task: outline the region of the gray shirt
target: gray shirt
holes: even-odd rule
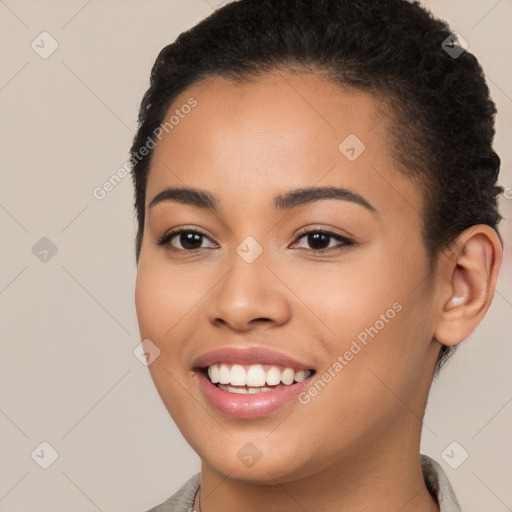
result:
[[[453,490],[445,473],[442,468],[436,461],[425,455],[421,455],[421,461],[422,469],[426,485],[429,491],[437,501],[440,507],[440,512],[462,512]],[[163,503],[147,511],[148,512],[192,512],[195,500],[200,484],[200,472],[192,477],[172,496]]]

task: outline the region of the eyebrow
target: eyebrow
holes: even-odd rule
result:
[[[324,199],[336,199],[355,203],[375,213],[376,209],[365,199],[360,195],[345,188],[331,187],[309,187],[296,189],[274,197],[274,206],[276,210],[289,210]],[[216,212],[219,212],[219,204],[215,197],[207,191],[191,188],[167,188],[155,196],[149,204],[149,209],[160,203],[166,201],[171,201],[189,205]]]

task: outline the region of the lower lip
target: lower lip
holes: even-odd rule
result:
[[[240,394],[227,392],[220,389],[216,386],[204,375],[202,371],[196,371],[198,377],[201,390],[209,401],[218,411],[227,416],[237,418],[250,419],[263,417],[279,410],[294,399],[296,399],[303,389],[309,385],[309,378],[299,383],[281,387],[269,391],[252,394]]]

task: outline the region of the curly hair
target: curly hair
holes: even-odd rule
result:
[[[435,17],[417,2],[401,0],[239,0],[227,4],[190,29],[180,34],[174,42],[161,50],[152,68],[150,86],[142,100],[138,121],[138,129],[131,148],[131,162],[135,193],[134,207],[137,215],[136,258],[138,264],[144,228],[146,184],[153,150],[141,159],[139,150],[163,121],[174,99],[187,88],[203,79],[221,77],[238,82],[255,80],[264,74],[280,70],[315,73],[342,85],[371,93],[381,98],[391,114],[387,129],[392,142],[391,151],[402,172],[421,183],[424,200],[422,236],[433,269],[437,255],[468,227],[483,223],[496,229],[501,217],[498,210],[497,197],[504,189],[496,184],[501,160],[493,149],[495,106],[490,97],[481,66],[471,53],[462,50],[455,55],[447,50],[446,43],[452,35],[448,24]],[[442,345],[437,365],[437,372],[453,350]]]

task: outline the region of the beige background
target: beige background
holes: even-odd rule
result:
[[[148,84],[149,70],[159,50],[222,3],[211,0],[123,1],[46,1],[0,0],[0,98],[1,162],[0,215],[1,243],[0,292],[2,355],[0,359],[0,510],[12,512],[86,512],[90,511],[141,512],[167,498],[200,468],[198,458],[184,441],[160,401],[146,369],[132,353],[139,341],[133,296],[135,275],[132,185],[128,176],[101,201],[93,198],[92,189],[101,185],[127,160],[139,103]],[[512,80],[510,62],[512,4],[510,0],[429,0],[424,3],[462,35],[483,64],[498,110],[496,147],[503,161],[501,184],[509,189],[502,199],[506,253],[494,302],[484,322],[462,347],[434,387],[425,422],[422,450],[442,463],[466,512],[499,512],[512,509],[511,468],[512,385],[511,380],[512,277],[511,252],[512,175],[511,170]],[[458,469],[453,469],[440,457],[444,449],[455,440],[470,456]],[[46,30],[60,46],[45,60],[30,46]],[[48,237],[59,251],[44,264],[31,250],[42,237]],[[50,448],[37,448],[45,440],[59,453],[56,461],[45,471],[32,459],[49,461]]]

